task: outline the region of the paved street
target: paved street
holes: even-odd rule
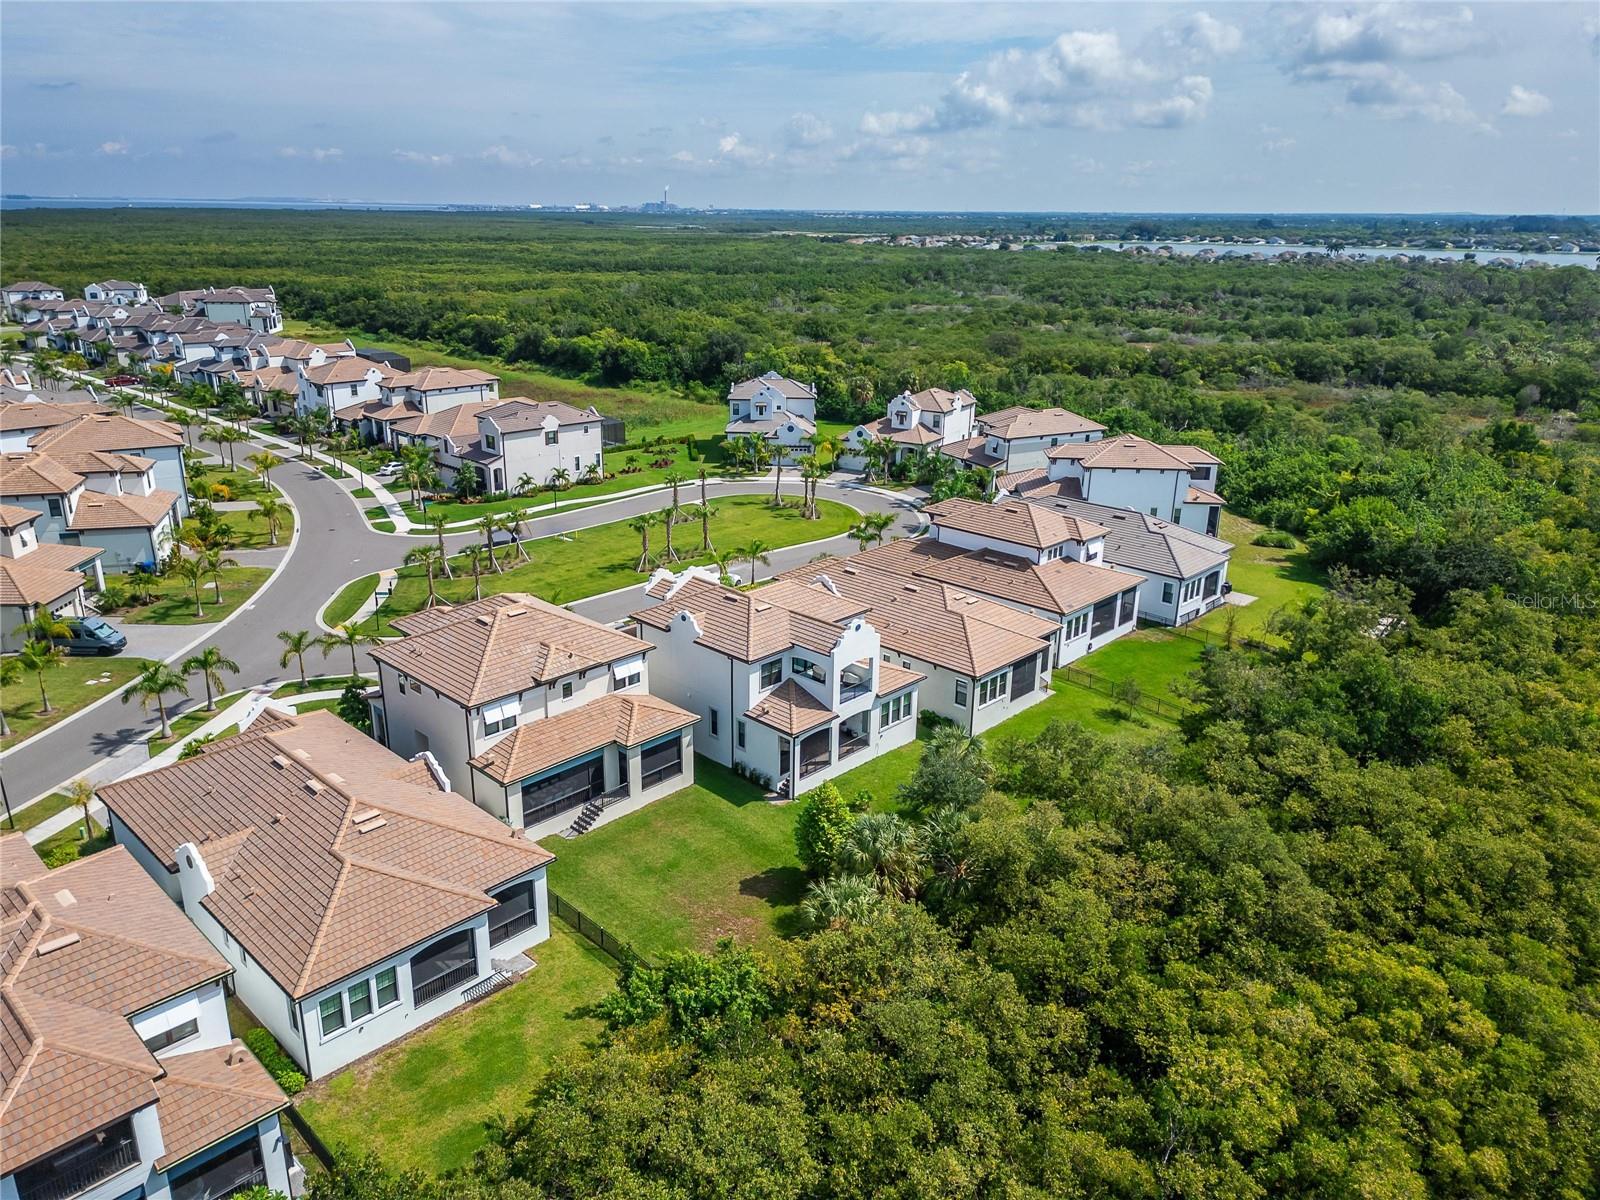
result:
[[[165,659],[185,654],[196,638],[219,645],[241,668],[229,681],[230,688],[296,677],[296,666],[280,667],[279,630],[317,629],[316,615],[332,594],[352,578],[399,565],[417,537],[375,533],[364,523],[359,506],[340,483],[304,463],[290,462],[272,472],[272,481],[283,488],[298,513],[297,538],[283,570],[233,618],[208,639],[202,626],[130,630],[130,651]],[[110,756],[141,756],[142,750],[128,748],[158,724],[137,707],[112,701],[70,720],[0,757],[8,792],[14,804],[95,768]],[[628,519],[663,507],[662,492],[538,518],[526,524],[532,538]],[[818,493],[865,511],[884,511],[896,514],[895,536],[913,532],[920,524],[912,502],[849,483],[828,483]],[[841,536],[822,545],[777,551],[764,575],[798,566],[820,554],[855,550],[852,540]],[[599,620],[614,620],[639,607],[637,591],[575,603],[573,609]],[[771,493],[769,478],[712,483],[711,496]],[[344,651],[336,651],[324,667],[318,652],[307,664],[307,670],[341,672],[349,665]],[[478,535],[465,533],[446,537],[447,548],[460,548]],[[241,443],[233,449],[240,463],[255,447]],[[800,482],[785,482],[784,493],[799,496]],[[264,553],[251,564],[271,562]],[[160,416],[140,409],[139,416]],[[363,653],[364,670],[372,665]]]

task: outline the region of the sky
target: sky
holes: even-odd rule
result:
[[[688,3],[35,3],[0,4],[0,175],[5,193],[137,197],[350,199],[382,202],[619,205],[668,197],[683,206],[852,209],[1189,212],[1600,212],[1600,3],[1420,4]]]

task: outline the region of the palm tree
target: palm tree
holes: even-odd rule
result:
[[[885,534],[894,521],[892,514],[879,512],[863,514],[860,520],[846,532],[857,541],[862,551],[885,540]]]
[[[288,423],[290,429],[294,434],[300,449],[300,455],[303,460],[309,453],[310,440],[319,432],[321,427],[312,414],[301,412],[291,417]]]
[[[306,674],[304,660],[304,654],[315,644],[316,638],[308,629],[298,631],[280,631],[276,636],[286,647],[280,657],[280,668],[287,666],[291,657],[297,660],[302,690],[306,684]]]
[[[220,446],[226,446],[230,468],[237,469],[235,446],[239,443],[249,440],[249,435],[239,430],[226,426],[218,426],[213,433],[213,438]]]
[[[781,505],[780,489],[785,462],[785,449],[780,446],[772,456],[772,460],[774,468],[774,488],[772,504],[775,508]]]
[[[130,415],[137,402],[136,398],[130,393],[118,390],[108,398],[111,405],[125,415]]]
[[[676,510],[670,506],[659,513],[664,526],[665,534],[665,543],[662,558],[663,562],[678,561],[680,557],[673,544],[673,531],[676,515]]]
[[[465,549],[464,553],[468,560],[472,572],[474,587],[474,600],[482,599],[481,582],[481,572],[482,562],[485,552],[484,547],[475,542]],[[490,555],[491,561],[493,556],[491,551]]]
[[[751,573],[748,582],[755,582],[758,565],[770,565],[770,552],[772,548],[762,540],[756,539],[746,545],[738,552],[741,559],[749,559],[751,566]]]
[[[880,903],[880,895],[872,881],[858,875],[844,875],[811,883],[801,905],[802,914],[808,926],[814,929],[839,928],[866,920]]]
[[[437,548],[431,545],[419,545],[408,551],[403,559],[407,565],[422,565],[425,570],[427,585],[427,596],[426,607],[431,609],[437,601],[435,590],[435,572],[442,559]]]
[[[71,784],[68,793],[73,803],[82,813],[84,823],[85,837],[91,837],[96,833],[91,814],[91,807],[94,801],[94,788],[86,778],[80,777]]]
[[[262,450],[247,457],[246,461],[256,472],[260,477],[264,485],[270,486],[270,470],[282,465],[284,460],[269,450]]]
[[[515,482],[514,493],[521,496],[527,495],[535,489],[537,483],[529,473],[522,473]]]
[[[212,547],[202,551],[200,560],[204,564],[206,572],[213,582],[215,602],[221,604],[221,572],[226,567],[236,567],[240,565],[237,560],[224,554],[221,548]]]
[[[435,535],[442,568],[446,578],[454,579],[449,563],[444,541],[444,531],[449,522],[447,517],[444,513],[433,512],[426,517],[425,522]]]
[[[861,815],[848,830],[834,860],[844,872],[863,876],[873,880],[881,893],[907,899],[914,895],[921,878],[922,862],[915,827],[892,812],[872,812]]]
[[[493,570],[497,573],[504,572],[495,551],[494,536],[501,528],[498,517],[494,514],[485,514],[478,523],[478,528],[484,539],[484,549],[487,553],[489,562]]]
[[[196,618],[204,618],[201,590],[208,574],[206,561],[200,558],[193,558],[179,555],[170,568],[192,588],[196,606]]]
[[[690,505],[683,510],[687,520],[696,520],[700,523],[702,543],[695,556],[704,556],[714,553],[714,547],[711,541],[709,529],[710,521],[716,514],[716,510],[708,504]]]
[[[526,562],[530,560],[528,553],[522,541],[522,517],[520,512],[502,514],[495,518],[494,531],[509,533],[520,560]]]
[[[23,629],[25,636],[31,640],[51,642],[71,637],[71,627],[65,622],[47,609],[40,608]]]
[[[731,575],[730,566],[738,560],[741,552],[737,550],[713,551],[712,557],[719,574],[719,582],[725,586],[729,584]]]
[[[816,519],[818,515],[815,492],[817,484],[827,474],[818,455],[812,454],[803,457],[800,461],[800,468],[803,486],[803,516],[807,519]]]
[[[546,486],[550,490],[552,497],[552,510],[557,512],[559,507],[558,492],[565,489],[570,483],[571,477],[569,471],[563,467],[558,467],[552,471],[547,480]]]
[[[641,536],[641,554],[635,569],[639,572],[646,571],[651,561],[649,542],[650,531],[654,524],[654,518],[652,514],[644,514],[630,521],[628,528]]]
[[[153,702],[157,708],[161,725],[160,738],[167,741],[172,735],[165,700],[166,693],[175,691],[183,695],[189,695],[183,676],[164,663],[151,663],[142,674],[133,680],[122,694],[122,703],[127,704],[133,697],[139,697],[141,708],[147,711]]]
[[[225,656],[218,646],[213,645],[196,654],[190,656],[183,661],[180,668],[185,675],[200,673],[206,692],[205,711],[216,712],[215,695],[221,693],[224,685],[221,672],[226,671],[237,674],[239,670],[238,664]]]
[[[357,655],[359,647],[379,643],[382,639],[375,634],[364,632],[354,625],[342,625],[333,632],[318,638],[317,642],[325,658],[341,647],[348,648],[351,658],[351,678],[356,677],[360,675]]]
[[[285,507],[275,496],[267,495],[257,502],[257,509],[267,524],[269,533],[269,544],[275,547],[278,543],[278,534],[285,515]]]
[[[44,677],[47,670],[60,669],[66,664],[66,652],[52,641],[28,641],[16,657],[21,670],[33,672],[37,677],[41,698],[41,713],[47,714],[53,711],[45,688]]]
[[[17,657],[0,657],[0,698],[4,697],[6,690],[17,685],[22,675],[22,667]],[[4,712],[3,699],[0,699],[0,737],[9,736],[11,731]]]

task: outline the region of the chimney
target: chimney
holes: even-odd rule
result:
[[[181,900],[185,911],[192,916],[200,901],[215,890],[215,881],[198,846],[193,842],[184,842],[175,851]]]

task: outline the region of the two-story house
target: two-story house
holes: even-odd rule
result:
[[[1096,441],[1105,435],[1106,427],[1070,411],[1057,407],[1036,409],[1019,405],[977,417],[977,434],[965,441],[943,447],[942,452],[968,467],[981,467],[1003,474],[1048,465],[1047,452],[1053,447],[1065,444]]]
[[[495,492],[544,487],[556,471],[564,471],[574,483],[590,471],[603,472],[603,419],[595,407],[580,409],[559,401],[537,401],[521,398],[509,398],[478,413],[476,438],[462,456],[478,468],[485,490]]]
[[[498,819],[537,838],[577,825],[580,832],[693,783],[694,714],[648,695],[647,642],[526,594],[507,593],[456,606],[441,606],[395,619],[393,626],[404,636],[373,649],[380,682],[371,702],[375,736],[401,755],[430,754],[455,788]]]
[[[99,787],[115,839],[156,880],[233,969],[234,993],[312,1079],[323,1077],[512,979],[530,965],[524,952],[549,937],[545,870],[551,855],[448,789],[435,765],[423,758],[407,762],[325,710],[290,716],[267,709],[239,734],[208,745],[200,755]]]
[[[21,649],[21,632],[41,611],[62,618],[87,616],[88,611],[85,594],[86,579],[92,578],[96,591],[105,586],[100,560],[104,552],[100,547],[39,543],[34,527],[42,515],[35,509],[0,503],[0,648],[9,653]]]
[[[150,460],[150,484],[153,489],[174,493],[180,518],[190,515],[186,470],[183,455],[185,440],[178,427],[165,421],[140,419],[117,413],[87,413],[72,421],[53,426],[29,437],[29,448],[39,453],[54,456],[97,451]]]
[[[1065,443],[1047,451],[1048,467],[1015,473],[998,480],[999,489],[1021,496],[1053,496],[1130,509],[1216,537],[1224,500],[1216,491],[1221,459],[1193,445],[1162,445],[1129,433],[1086,443]]]
[[[0,386],[0,452],[24,452],[35,435],[56,427],[74,422],[82,416],[107,414],[110,410],[99,403],[87,401],[44,401],[31,393],[7,386]]]
[[[850,470],[862,470],[868,463],[862,451],[876,441],[885,441],[893,445],[893,461],[897,463],[911,457],[939,452],[943,447],[966,442],[973,436],[976,402],[970,391],[930,388],[916,393],[904,392],[889,401],[885,417],[877,421],[856,426],[844,437],[846,448],[839,465]]]
[[[644,591],[653,604],[633,614],[641,636],[655,648],[653,690],[700,718],[696,739],[698,752],[726,766],[745,769],[783,794],[794,795],[915,738],[920,674],[884,661],[878,631],[867,618],[868,606],[825,585],[779,581],[749,593],[726,587],[707,569],[691,567],[676,575],[659,569]]]
[[[233,286],[224,288],[206,289],[193,298],[193,303],[196,311],[213,321],[240,325],[260,333],[279,333],[283,324],[282,314],[273,287],[255,288]]]
[[[21,833],[0,836],[0,1115],[0,1197],[4,1200],[211,1200],[261,1186],[284,1196],[302,1193],[304,1172],[292,1155],[279,1120],[288,1100],[253,1055],[231,1036],[226,998],[231,968],[124,849],[115,847],[49,871]]]
[[[153,461],[128,455],[86,451],[59,455],[33,453],[0,455],[0,496],[7,505],[33,511],[36,515],[34,534],[40,541],[81,549],[86,534],[102,552],[95,569],[122,572],[157,561],[175,536],[179,520],[177,494],[153,487]]]
[[[751,436],[762,438],[779,462],[791,464],[812,451],[815,442],[817,393],[814,386],[769,371],[764,375],[733,384],[728,393],[729,419],[725,427],[725,436],[729,440]]]
[[[0,299],[4,305],[7,316],[13,320],[21,320],[25,303],[43,301],[59,301],[64,299],[64,292],[60,287],[39,281],[23,280],[0,289]]]
[[[296,409],[300,413],[310,413],[322,408],[331,414],[376,401],[386,407],[402,408],[406,406],[388,400],[386,387],[396,374],[389,367],[354,355],[330,357],[319,365],[300,367]]]
[[[85,301],[130,305],[147,303],[150,298],[145,285],[137,282],[120,280],[107,280],[87,285],[83,293]]]

